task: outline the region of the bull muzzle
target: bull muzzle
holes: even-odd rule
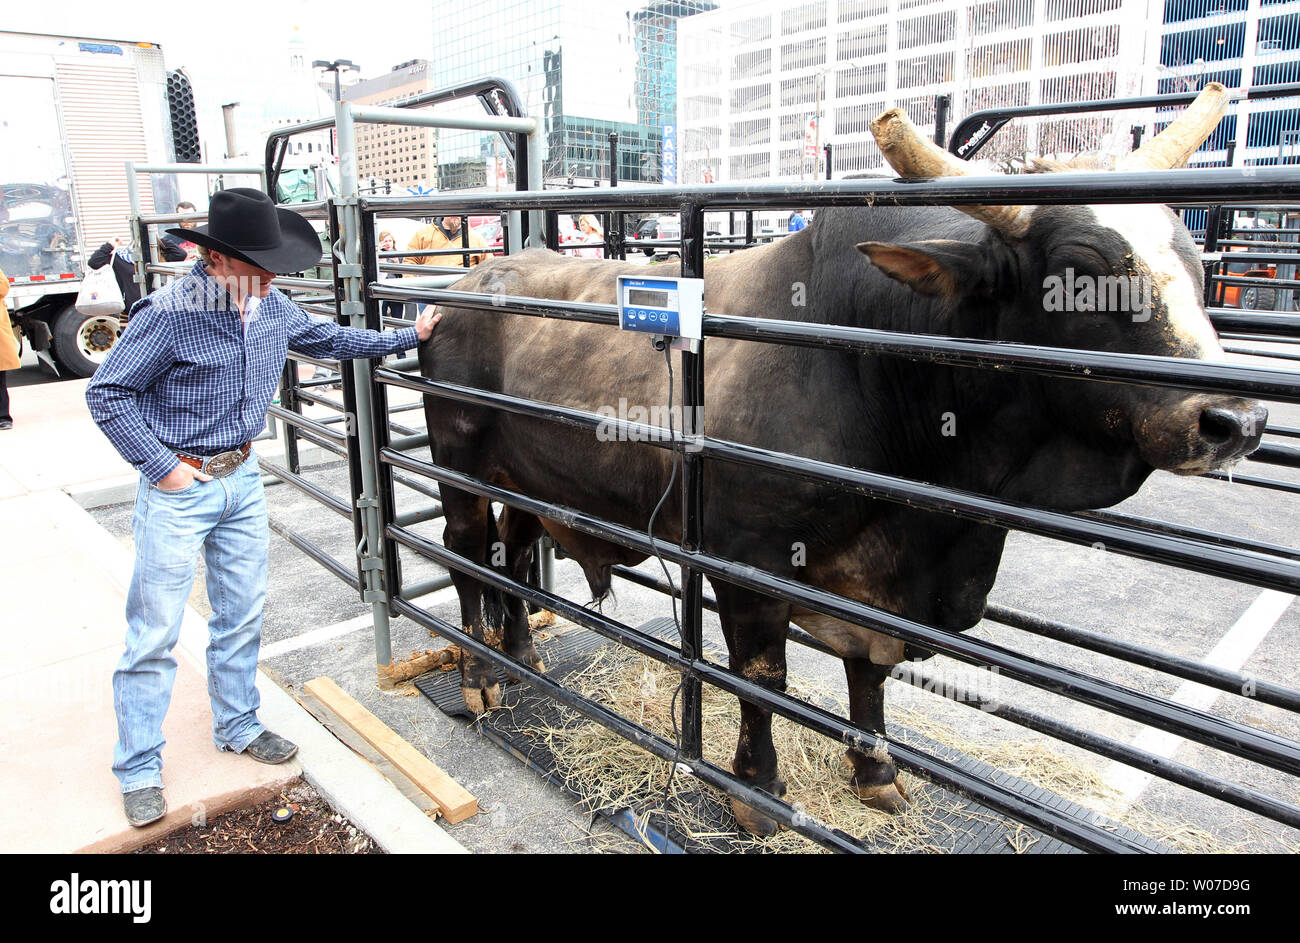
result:
[[[1219,464],[1246,456],[1255,450],[1260,443],[1268,416],[1267,410],[1259,404],[1250,404],[1240,407],[1228,407],[1216,406],[1203,409],[1199,418],[1198,429],[1201,444],[1204,449],[1220,458]]]
[[[1256,401],[1196,397],[1171,411],[1161,411],[1138,426],[1137,437],[1143,457],[1152,465],[1181,475],[1198,475],[1230,464],[1252,453],[1260,444],[1268,417],[1268,411]]]

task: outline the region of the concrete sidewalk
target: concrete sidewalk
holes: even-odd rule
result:
[[[214,749],[205,674],[206,621],[188,608],[177,650],[178,672],[165,730],[164,775],[169,812],[161,822],[140,830],[127,825],[111,764],[116,732],[110,679],[125,637],[125,599],[133,562],[130,552],[97,524],[84,508],[131,498],[137,478],[95,427],[84,404],[85,380],[27,386],[13,399],[14,429],[0,434],[0,529],[5,543],[0,579],[4,618],[0,639],[0,745],[6,769],[0,788],[0,852],[116,852],[129,850],[194,821],[270,798],[301,775],[389,852],[454,852],[463,850],[368,763],[351,752],[263,673],[259,675],[262,722],[300,745],[297,759],[277,768]],[[276,459],[282,449],[277,441],[259,444],[258,453]]]

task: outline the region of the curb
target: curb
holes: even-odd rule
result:
[[[304,777],[327,801],[390,854],[426,853],[468,853],[461,845],[408,800],[386,777],[340,742],[259,667],[257,685],[262,700],[258,716],[269,727],[300,745],[296,759]],[[75,537],[83,547],[92,547],[105,577],[124,589],[129,585],[133,563],[132,554],[90,516],[73,496],[59,490],[34,494],[54,526]],[[207,621],[187,605],[178,651],[206,676]]]

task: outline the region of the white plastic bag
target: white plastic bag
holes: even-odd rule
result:
[[[124,300],[113,271],[113,261],[111,255],[108,263],[97,269],[90,269],[85,273],[74,305],[78,311],[89,316],[102,316],[120,314],[124,309]]]

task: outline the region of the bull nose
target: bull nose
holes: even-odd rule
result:
[[[1235,456],[1247,454],[1255,449],[1261,440],[1268,415],[1267,410],[1263,406],[1254,405],[1246,407],[1236,408],[1214,407],[1203,410],[1199,422],[1199,434],[1204,443],[1211,446],[1223,457]]]

